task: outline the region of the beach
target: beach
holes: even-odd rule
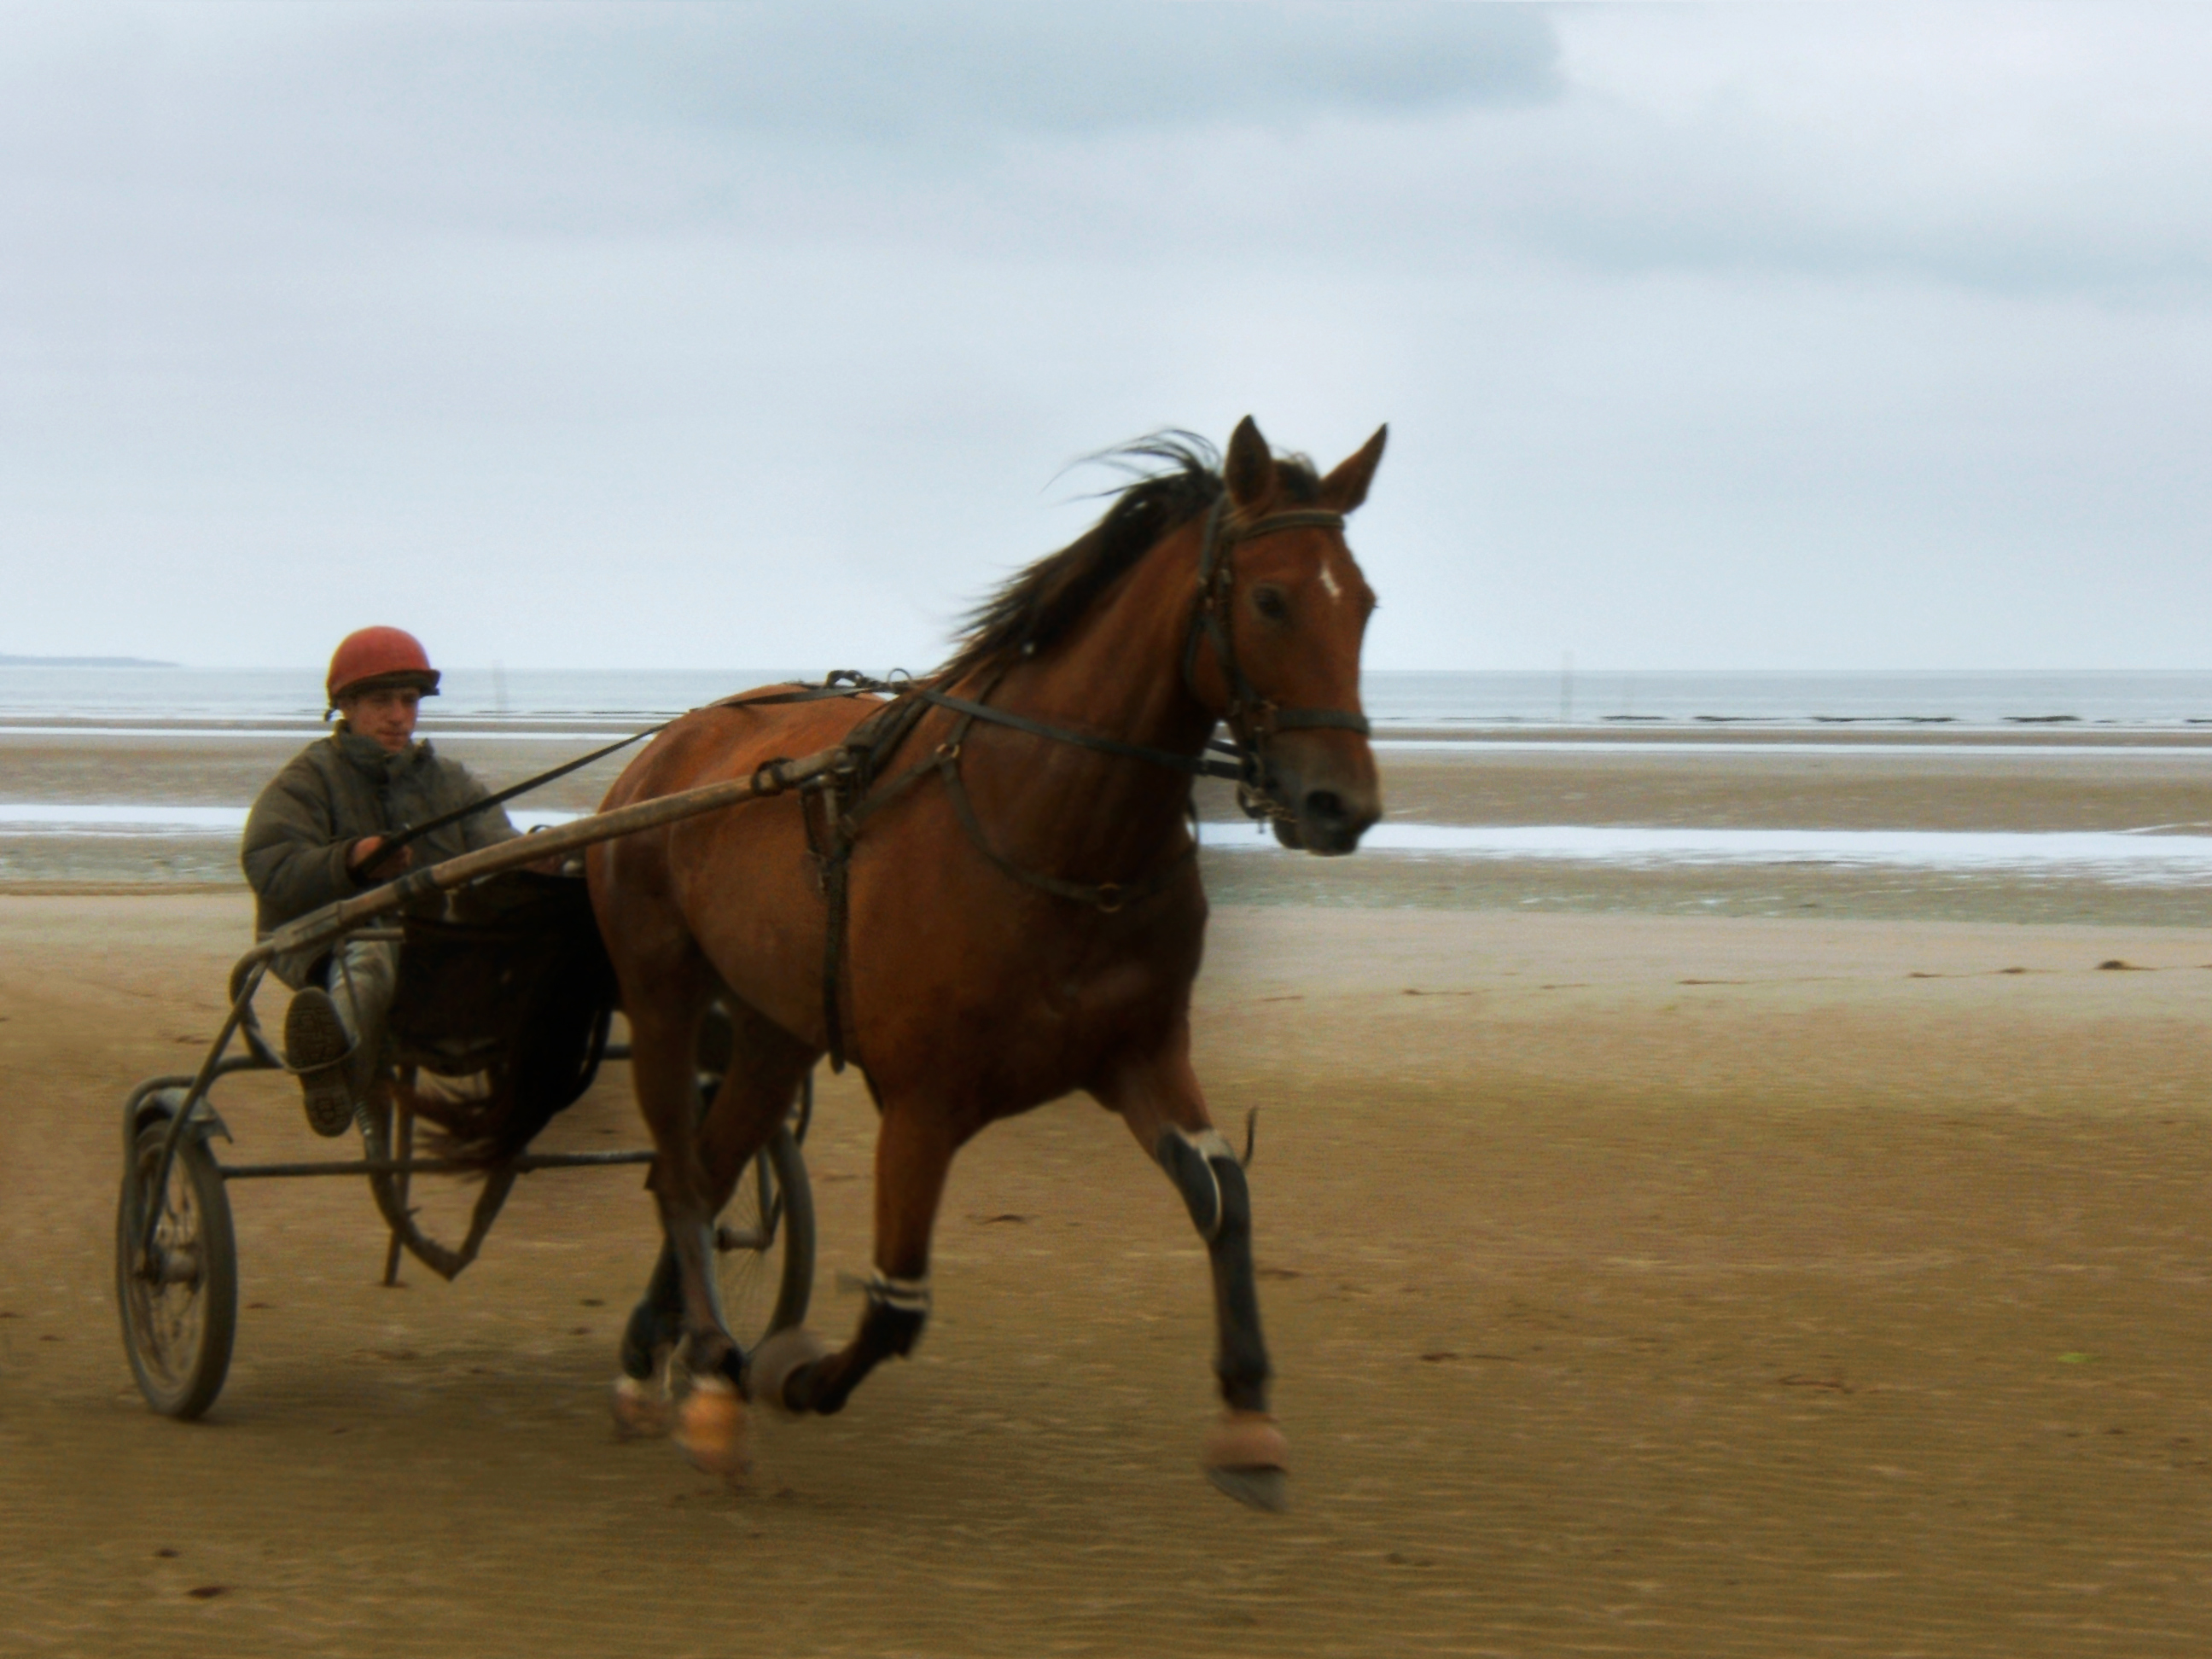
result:
[[[148,1414],[121,1359],[110,1285],[118,1101],[133,1081],[198,1055],[251,912],[213,837],[204,871],[137,867],[126,837],[0,889],[0,1624],[27,1653],[536,1653],[555,1629],[570,1648],[721,1651],[733,1638],[793,1653],[2117,1653],[2196,1652],[2212,1626],[2212,1328],[2203,1316],[2212,1162],[2212,913],[2197,888],[2123,868],[1374,854],[1331,860],[1212,845],[1203,857],[1216,908],[1196,1016],[1199,1070],[1224,1124],[1259,1110],[1254,1186],[1264,1306],[1296,1471],[1287,1516],[1236,1510],[1197,1476],[1212,1339],[1203,1255],[1167,1185],[1104,1113],[1067,1101],[993,1130],[963,1155],[939,1224],[937,1315],[914,1361],[883,1370],[835,1420],[758,1424],[758,1471],[737,1494],[691,1474],[665,1443],[616,1444],[605,1413],[617,1334],[652,1261],[653,1218],[632,1171],[532,1176],[464,1279],[380,1289],[384,1235],[357,1182],[257,1183],[235,1192],[246,1309],[228,1387],[203,1425]],[[1514,739],[1382,750],[1391,822],[1710,831],[2190,834],[2212,753],[2172,732],[2148,740],[1899,741]],[[296,738],[9,738],[9,798],[239,803]],[[836,1276],[866,1266],[872,1109],[852,1076],[826,1080],[808,1150],[823,1237],[811,1322],[834,1338],[855,1313]],[[316,1156],[290,1086],[267,1078],[225,1085],[234,1157]],[[639,1127],[617,1066],[545,1138],[557,1150],[635,1145]],[[495,782],[570,751],[537,739],[459,751]],[[580,811],[605,784],[580,776],[553,799]]]
[[[1280,1518],[1235,1509],[1198,1478],[1211,1335],[1203,1256],[1167,1186],[1104,1113],[1071,1101],[991,1131],[958,1164],[939,1228],[937,1316],[914,1360],[886,1368],[835,1420],[759,1424],[756,1480],[738,1494],[690,1473],[664,1443],[617,1444],[604,1412],[617,1332],[651,1261],[652,1219],[634,1172],[533,1176],[467,1276],[381,1290],[382,1230],[356,1182],[259,1183],[235,1193],[246,1307],[229,1386],[204,1425],[148,1414],[121,1360],[108,1289],[118,1095],[197,1052],[247,919],[241,895],[0,897],[0,1158],[9,1191],[0,1213],[0,1607],[24,1652],[341,1653],[626,1651],[645,1627],[673,1655],[764,1644],[788,1653],[2116,1653],[2196,1652],[2207,1627],[2212,1439],[2207,1285],[2212,933],[2200,930],[1224,905],[1200,996],[1198,1064],[1222,1119],[1260,1109],[1254,1185],[1264,1305],[1295,1463],[1295,1508]],[[872,1109],[851,1077],[826,1081],[808,1151],[823,1234],[813,1321],[835,1334],[854,1314],[834,1275],[865,1265]],[[292,1090],[266,1079],[228,1091],[235,1156],[313,1156]],[[637,1139],[618,1066],[548,1137],[559,1147],[619,1146]]]

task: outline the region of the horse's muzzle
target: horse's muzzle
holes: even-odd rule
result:
[[[1364,833],[1380,816],[1379,792],[1370,784],[1349,783],[1335,787],[1296,786],[1295,792],[1285,791],[1278,799],[1293,809],[1291,816],[1275,817],[1272,828],[1282,846],[1324,856],[1341,855],[1355,851]]]

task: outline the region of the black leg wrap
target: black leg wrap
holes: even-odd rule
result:
[[[804,1367],[789,1379],[785,1389],[786,1401],[795,1410],[828,1417],[842,1411],[861,1377],[849,1374],[849,1379],[834,1387],[824,1381],[827,1367],[818,1360]]]
[[[620,1365],[625,1375],[639,1382],[649,1381],[654,1371],[657,1350],[674,1344],[682,1334],[680,1279],[674,1253],[664,1245],[644,1297],[635,1309],[628,1322],[620,1350]]]
[[[928,1316],[927,1285],[885,1280],[879,1276],[867,1285],[868,1306],[848,1358],[812,1362],[793,1374],[785,1385],[786,1401],[793,1410],[835,1415],[868,1373],[885,1358],[907,1356],[919,1341]]]
[[[626,1376],[641,1382],[651,1380],[655,1368],[653,1359],[657,1332],[652,1308],[642,1302],[634,1310],[627,1325],[619,1352],[620,1368]]]
[[[733,1340],[725,1353],[718,1368],[742,1398],[750,1398],[744,1375],[744,1357],[737,1343]]]
[[[1264,1412],[1267,1408],[1267,1384],[1271,1370],[1261,1330],[1251,1244],[1251,1206],[1245,1172],[1234,1158],[1214,1158],[1208,1162],[1219,1194],[1219,1226],[1208,1243],[1215,1289],[1219,1345],[1214,1365],[1225,1403],[1234,1409]]]
[[[861,1328],[860,1342],[871,1354],[906,1357],[918,1343],[928,1317],[927,1310],[897,1307],[878,1301],[872,1302]]]
[[[823,1363],[817,1359],[799,1366],[786,1377],[782,1389],[782,1402],[786,1409],[796,1414],[812,1413],[824,1415],[835,1414],[836,1407],[824,1408],[818,1395],[817,1386],[823,1369]]]

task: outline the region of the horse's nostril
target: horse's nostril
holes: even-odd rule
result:
[[[1318,790],[1309,793],[1304,799],[1305,813],[1316,820],[1330,823],[1341,823],[1348,816],[1340,796],[1334,792]]]

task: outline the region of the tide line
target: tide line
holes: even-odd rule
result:
[[[1617,865],[1759,865],[1814,864],[1984,871],[2020,870],[2167,884],[2212,879],[2212,836],[2117,831],[1959,831],[1648,828],[1574,825],[1491,826],[1383,823],[1367,831],[1361,851],[1488,860],[1539,860]],[[1210,850],[1235,853],[1274,848],[1273,838],[1243,826],[1207,823],[1201,838]]]

